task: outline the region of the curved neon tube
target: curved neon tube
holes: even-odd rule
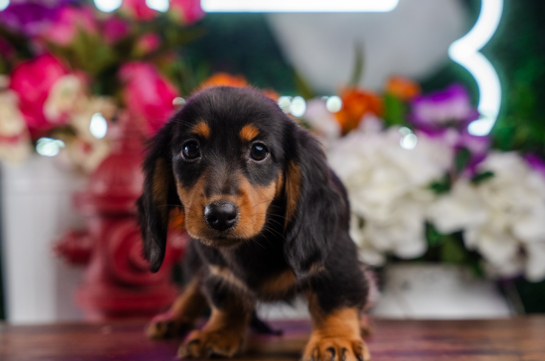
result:
[[[490,62],[484,55],[479,52],[488,42],[496,31],[500,21],[503,9],[503,0],[482,0],[481,11],[478,19],[475,25],[468,34],[451,44],[448,51],[450,58],[468,70],[475,79],[477,83],[480,96],[478,107],[481,118],[470,123],[468,130],[470,134],[482,136],[489,134],[497,119],[501,105],[501,85],[499,76]]]

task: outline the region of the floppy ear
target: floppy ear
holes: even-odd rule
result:
[[[284,194],[286,201],[286,241],[284,247],[285,254],[288,262],[298,277],[304,277],[313,269],[321,268],[333,241],[339,231],[341,212],[346,208],[343,195],[339,190],[335,177],[327,165],[326,158],[321,146],[310,134],[298,128],[290,133],[296,139],[290,139],[290,148],[287,152],[285,171]]]
[[[174,175],[172,169],[171,140],[171,132],[174,122],[170,122],[166,125],[151,139],[146,157],[143,164],[143,169],[145,177],[142,196],[138,200],[139,221],[141,228],[145,257],[150,261],[150,269],[153,273],[158,271],[164,259],[166,246],[170,209],[177,206],[181,207],[181,203],[176,193]]]

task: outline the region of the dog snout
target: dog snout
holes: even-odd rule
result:
[[[207,223],[209,227],[216,230],[221,232],[226,230],[234,226],[238,219],[239,212],[238,207],[234,204],[230,202],[215,202],[207,205],[204,210],[204,216]]]

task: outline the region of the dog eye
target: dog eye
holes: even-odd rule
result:
[[[183,144],[182,150],[182,154],[184,159],[189,161],[194,160],[200,157],[200,150],[199,143],[195,140],[190,140]]]
[[[265,159],[269,153],[269,151],[265,144],[261,143],[254,143],[251,148],[250,152],[250,156],[253,160],[260,161]]]

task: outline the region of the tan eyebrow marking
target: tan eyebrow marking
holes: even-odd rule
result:
[[[240,134],[240,138],[244,141],[250,141],[254,139],[259,133],[259,131],[255,126],[251,125],[246,125],[241,129]]]
[[[210,127],[203,121],[201,121],[195,125],[192,129],[192,132],[199,136],[203,138],[208,138],[210,135]]]

